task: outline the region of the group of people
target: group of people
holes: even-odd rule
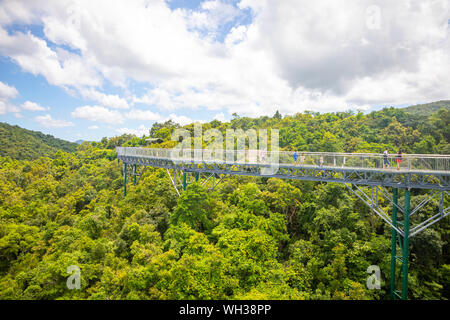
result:
[[[391,164],[389,158],[389,149],[386,147],[385,151],[383,153],[383,168],[390,168]],[[402,149],[399,149],[397,155],[395,156],[395,160],[397,164],[397,170],[400,170],[400,165],[403,159],[403,154]],[[294,151],[293,156],[294,164],[297,165],[298,155],[297,151]],[[299,160],[300,165],[303,165],[305,160],[305,156],[302,152],[300,155],[300,162]],[[321,154],[319,161],[319,166],[322,167],[324,162],[323,154],[322,156]]]
[[[391,164],[389,160],[389,149],[386,147],[385,151],[383,153],[383,168],[390,168],[391,166]],[[397,155],[395,156],[395,160],[397,164],[397,170],[400,170],[400,165],[403,159],[403,154],[402,149],[399,149]]]
[[[305,161],[305,156],[302,152],[300,155],[300,165],[302,165]],[[294,151],[294,156],[293,154],[294,159],[294,163],[297,165],[298,154],[297,151]],[[323,156],[321,156],[320,158],[321,160],[321,164],[320,164],[322,167],[323,163]]]
[[[298,155],[297,151],[294,151],[293,156],[294,162],[296,166],[297,164]],[[305,157],[303,153],[301,153],[300,156],[300,165],[303,165],[304,163]],[[324,160],[323,155],[321,155],[319,161],[319,166],[323,166]]]

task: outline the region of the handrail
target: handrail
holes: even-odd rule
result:
[[[301,165],[310,166],[343,167],[396,169],[397,167],[402,170],[450,171],[450,155],[426,154],[402,154],[402,161],[397,164],[397,154],[390,154],[385,162],[384,154],[376,153],[349,153],[327,152],[309,152],[297,151],[297,162],[294,161],[294,151],[239,150],[207,149],[165,149],[130,147],[117,147],[116,149],[119,156],[141,156],[155,158],[162,158],[187,161],[192,160],[215,161],[219,162],[260,163],[284,165]]]
[[[298,154],[315,154],[338,155],[365,155],[372,156],[377,155],[382,157],[383,153],[356,153],[334,152],[321,152],[301,151],[297,151]],[[431,157],[446,158],[450,158],[450,153],[449,155],[443,154],[413,154],[403,153],[404,156]],[[116,147],[116,149],[125,149],[125,148],[129,150],[134,149],[157,150],[162,150],[169,151],[176,150],[175,148],[156,148],[134,147]],[[208,148],[204,149],[196,149],[193,148],[189,149],[184,150],[198,151],[200,150],[207,151],[213,150]],[[295,151],[276,151],[282,153],[292,153]],[[240,152],[245,151],[249,151],[249,148],[244,150],[229,150],[232,151],[238,151]],[[391,153],[390,156],[396,156],[396,153]],[[250,150],[251,151],[261,151],[259,150]],[[214,149],[217,150],[225,150],[223,149]],[[270,150],[265,152],[271,152]],[[177,149],[182,150],[184,149]]]

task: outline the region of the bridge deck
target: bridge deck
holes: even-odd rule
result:
[[[265,167],[272,167],[296,169],[305,169],[334,170],[340,170],[352,172],[356,171],[365,172],[392,173],[403,173],[423,175],[435,174],[445,176],[450,176],[450,171],[438,170],[423,170],[403,168],[397,169],[396,167],[384,168],[366,168],[347,166],[332,166],[326,165],[322,166],[318,165],[298,164],[283,164],[264,162],[250,162],[228,161],[209,160],[181,159],[175,159],[167,157],[157,157],[141,155],[127,155],[126,158],[145,159],[151,159],[169,161],[175,164],[195,164],[199,165],[203,164],[210,165],[214,164],[221,165],[226,165]],[[152,164],[148,164],[149,166],[153,166]],[[118,158],[124,157],[123,155]]]
[[[399,170],[395,167],[387,168],[382,167],[383,160],[381,155],[367,154],[308,153],[303,164],[285,163],[293,160],[283,152],[276,154],[282,158],[280,162],[269,162],[270,156],[262,162],[259,156],[250,161],[238,161],[214,160],[202,159],[205,154],[203,149],[200,153],[187,153],[188,157],[173,156],[167,149],[124,148],[117,148],[118,154],[118,159],[127,164],[131,164],[181,170],[187,172],[199,172],[223,174],[245,175],[330,182],[347,183],[374,186],[378,185],[402,188],[414,188],[442,190],[446,191],[450,190],[450,172],[447,168],[450,156],[426,155],[405,157]],[[413,168],[419,165],[431,167],[431,169]],[[241,160],[250,158],[248,150]],[[360,166],[351,165],[356,161]],[[340,163],[340,165],[330,165],[330,163]],[[442,168],[447,170],[439,170],[434,168]],[[236,153],[233,159],[238,159]],[[325,165],[318,165],[319,161]]]

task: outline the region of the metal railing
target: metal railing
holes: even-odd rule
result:
[[[396,154],[390,155],[386,158],[382,154],[366,153],[342,153],[320,152],[297,152],[297,158],[294,162],[294,151],[239,150],[207,149],[159,149],[127,147],[117,147],[116,149],[118,156],[137,156],[153,158],[170,159],[174,161],[193,162],[191,161],[226,163],[267,164],[309,166],[338,167],[344,167],[364,169],[389,169],[394,170],[399,168],[403,171],[407,170],[424,171],[450,171],[450,155],[426,154],[403,154],[400,163]]]

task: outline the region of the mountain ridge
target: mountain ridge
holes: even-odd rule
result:
[[[0,156],[8,156],[14,159],[32,160],[44,156],[48,156],[52,157],[57,151],[74,152],[78,144],[57,138],[51,135],[42,133],[43,132],[26,129],[16,125],[11,125],[4,122],[0,122],[0,145],[2,146],[0,149]]]
[[[414,105],[409,106],[401,109],[406,112],[414,115],[421,116],[428,116],[440,110],[441,109],[445,109],[450,110],[450,100],[442,100],[438,101],[429,103]]]

